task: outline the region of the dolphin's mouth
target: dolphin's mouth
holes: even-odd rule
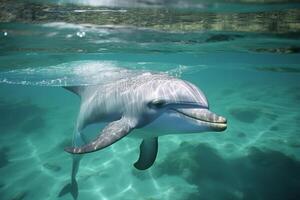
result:
[[[193,109],[172,109],[181,115],[183,115],[183,116],[197,121],[202,123],[202,124],[207,126],[210,130],[217,131],[222,131],[226,130],[227,126],[227,121],[225,117],[219,116],[212,112],[207,109],[195,108]]]

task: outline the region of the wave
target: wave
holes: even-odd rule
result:
[[[14,84],[29,85],[52,86],[60,86],[83,85],[88,85],[103,84],[126,78],[132,77],[144,72],[143,71],[131,70],[125,68],[117,67],[116,62],[110,61],[74,61],[72,62],[64,63],[57,65],[45,67],[32,67],[13,70],[8,71],[0,73],[0,83]]]
[[[83,61],[76,61],[45,67],[30,67],[0,72],[0,83],[39,86],[61,86],[84,85],[89,85],[106,84],[144,74],[151,73],[156,73],[167,74],[176,77],[181,77],[183,73],[188,73],[196,70],[203,69],[203,66],[195,66],[196,68],[189,66],[180,65],[174,67],[174,64],[166,63],[138,62],[137,63],[110,61],[101,61],[85,60]],[[156,68],[153,66],[159,66],[159,69],[165,69],[165,72],[149,70]]]

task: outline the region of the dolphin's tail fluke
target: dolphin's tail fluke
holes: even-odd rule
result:
[[[83,156],[73,155],[72,169],[71,176],[71,183],[68,184],[63,187],[58,196],[59,197],[61,197],[69,193],[71,194],[74,200],[77,200],[78,194],[78,185],[76,180],[76,176],[78,172],[80,161],[82,157]],[[74,135],[73,141],[73,145],[76,147],[84,144],[84,142],[79,132],[75,132]]]
[[[69,193],[71,194],[74,200],[76,200],[78,196],[78,188],[77,181],[75,179],[70,183],[69,183],[63,187],[58,196],[59,197],[61,197]]]

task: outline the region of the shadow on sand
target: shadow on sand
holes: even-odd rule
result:
[[[180,148],[168,154],[166,158],[163,162],[159,163],[154,171],[156,177],[167,175],[181,176],[189,183],[197,186],[198,192],[190,195],[186,200],[196,200],[194,199],[211,200],[219,199],[226,200],[233,200],[237,199],[252,200],[266,199],[279,200],[283,199],[290,200],[300,199],[300,192],[299,188],[300,182],[300,162],[278,151],[268,150],[262,150],[252,147],[245,156],[240,157],[233,159],[225,159],[213,148],[206,144],[192,145],[186,142],[181,144]]]

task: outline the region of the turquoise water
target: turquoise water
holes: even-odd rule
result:
[[[102,84],[149,71],[161,72],[192,82],[204,92],[209,102],[211,110],[227,118],[228,126],[227,131],[194,134],[170,135],[159,138],[159,151],[156,162],[151,168],[145,171],[138,171],[132,165],[138,157],[140,140],[127,137],[107,148],[87,155],[82,159],[78,175],[79,199],[124,200],[156,200],[161,199],[187,200],[202,199],[206,200],[231,199],[300,199],[300,125],[300,68],[299,15],[298,4],[244,4],[240,2],[232,4],[221,1],[217,4],[200,4],[195,8],[192,0],[181,9],[177,6],[154,4],[158,1],[149,1],[145,9],[156,9],[157,19],[151,18],[149,23],[144,16],[135,15],[131,16],[130,3],[126,0],[122,8],[110,7],[104,3],[104,7],[81,8],[81,11],[90,9],[108,16],[103,22],[87,23],[85,19],[80,22],[75,20],[77,15],[71,4],[61,8],[63,1],[54,1],[49,5],[51,12],[56,9],[63,15],[54,19],[42,13],[36,12],[36,18],[29,22],[24,15],[7,21],[5,17],[0,18],[0,111],[1,115],[0,126],[0,199],[74,199],[69,194],[58,198],[59,191],[70,181],[72,158],[63,148],[70,145],[80,103],[80,99],[60,86],[71,85]],[[222,25],[204,28],[188,22],[206,23],[194,17],[207,12],[208,16],[220,13],[224,15],[241,12],[252,16],[260,14],[266,18],[257,17],[258,21],[249,23],[252,18],[240,18],[236,15],[235,27],[227,27],[225,17]],[[170,9],[171,15],[165,18],[178,20],[158,21],[160,9]],[[118,23],[112,20],[109,24],[106,19],[121,17],[109,14],[121,11],[123,17],[132,19]],[[272,16],[277,12],[277,18],[272,21],[265,20]],[[291,17],[283,20],[287,13],[294,13]],[[248,23],[249,27],[239,29],[241,25]],[[219,18],[214,16],[213,23],[218,23]],[[188,12],[194,12],[194,16],[187,16]],[[3,8],[8,8],[12,5],[6,3]],[[25,9],[22,5],[16,9]],[[43,1],[36,1],[37,6]],[[140,4],[133,4],[139,8]],[[91,13],[86,12],[85,17]]]

